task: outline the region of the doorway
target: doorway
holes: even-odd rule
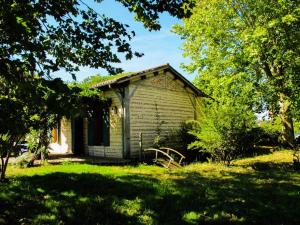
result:
[[[84,155],[84,149],[83,132],[83,118],[73,118],[72,121],[72,148],[74,155]]]

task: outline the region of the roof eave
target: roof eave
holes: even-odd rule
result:
[[[106,88],[114,88],[125,83],[131,80],[131,79],[140,77],[147,73],[152,73],[163,70],[167,70],[166,69],[177,75],[181,81],[187,86],[192,89],[196,96],[201,97],[211,98],[211,97],[200,90],[176,70],[171,66],[169,64],[165,64],[160,66],[141,71],[122,77],[116,79],[106,83],[102,84],[94,85],[93,88],[105,89]]]

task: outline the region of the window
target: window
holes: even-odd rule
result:
[[[94,110],[93,115],[91,119],[89,119],[88,128],[88,145],[91,146],[108,146],[110,145],[109,141],[110,137],[109,132],[110,128],[109,123],[109,109],[107,108],[98,109]]]
[[[56,127],[51,130],[51,143],[56,143],[61,144],[61,134],[60,136],[61,130],[60,121],[59,121],[56,126]]]

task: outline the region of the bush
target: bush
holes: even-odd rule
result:
[[[191,134],[190,135],[190,131],[199,129],[198,125],[200,124],[196,121],[188,121],[186,122],[181,124],[179,129],[170,131],[161,141],[162,144],[175,149],[181,149],[181,151],[187,151],[188,147],[188,145],[194,141],[195,141],[195,136]]]
[[[36,158],[35,156],[36,159],[41,159],[41,155],[43,154],[45,158],[46,157],[48,153],[48,144],[46,144],[41,140],[43,136],[41,135],[42,131],[43,130],[40,130],[30,129],[30,133],[27,134],[25,139],[28,145],[28,148],[31,153],[35,154]],[[46,138],[49,139],[49,137]]]
[[[35,154],[30,152],[27,152],[17,157],[14,163],[16,165],[22,168],[33,166],[34,162],[36,158],[36,155]]]
[[[34,129],[32,129],[29,131],[31,132],[26,135],[26,139],[28,146],[28,148],[31,153],[36,153],[37,155],[40,151],[41,146],[40,141],[40,132]]]
[[[198,151],[192,151],[188,149],[189,144],[190,144],[196,140],[195,136],[189,132],[193,130],[197,130],[199,129],[199,125],[198,121],[189,120],[181,124],[179,129],[175,129],[168,132],[165,136],[161,137],[162,136],[156,136],[154,140],[154,147],[168,147],[176,150],[183,154],[186,158],[185,161],[187,162],[191,162],[197,160],[201,157],[202,153]]]
[[[277,146],[281,144],[281,129],[280,119],[278,118],[276,118],[272,120],[266,120],[262,121],[257,129],[259,130],[259,131],[256,136],[257,136],[256,145],[271,146]]]
[[[200,119],[201,129],[190,132],[198,139],[189,145],[189,149],[200,149],[201,152],[209,154],[211,159],[217,161],[222,162],[229,165],[232,160],[240,156],[253,147],[254,143],[253,138],[249,138],[255,126],[255,116],[251,110],[246,107],[231,105],[222,105],[217,102],[213,102],[204,112],[203,117]]]

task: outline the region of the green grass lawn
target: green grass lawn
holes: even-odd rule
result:
[[[53,165],[23,169],[8,167],[8,176],[11,181],[7,184],[0,184],[0,224],[173,224],[276,224],[300,224],[300,172],[294,172],[291,165],[292,159],[292,151],[279,151],[272,154],[254,157],[235,161],[231,167],[207,163],[190,165],[181,169],[169,171],[165,169],[153,166],[129,166],[123,167],[80,164]]]

